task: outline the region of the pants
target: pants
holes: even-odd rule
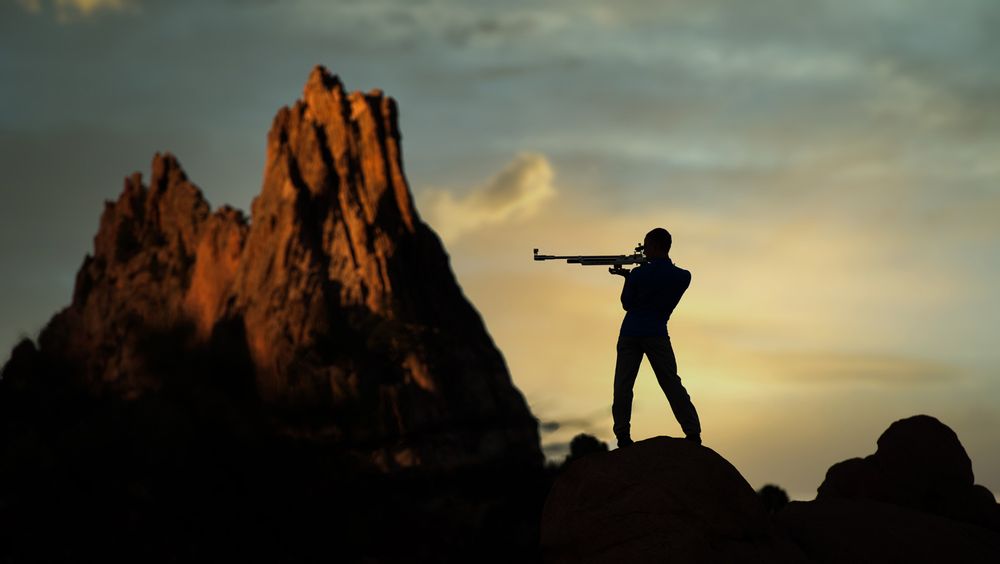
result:
[[[617,359],[614,378],[614,391],[612,413],[614,422],[613,431],[618,439],[630,439],[630,425],[633,397],[633,388],[644,353],[648,358],[657,380],[669,403],[674,415],[686,436],[699,436],[701,431],[699,419],[695,408],[677,373],[677,366],[669,337],[636,337],[623,335],[619,337],[617,345]]]

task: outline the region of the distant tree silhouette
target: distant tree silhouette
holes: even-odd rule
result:
[[[589,454],[601,452],[608,452],[609,449],[607,444],[596,437],[585,433],[581,433],[574,437],[570,443],[570,451],[565,460],[564,465]]]
[[[783,507],[789,503],[789,498],[786,492],[779,486],[771,484],[767,484],[757,491],[758,496],[760,497],[768,513],[772,515],[780,511]]]

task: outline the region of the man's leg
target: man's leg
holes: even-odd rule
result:
[[[620,336],[617,345],[617,357],[614,380],[612,414],[613,418],[613,431],[621,446],[631,442],[630,431],[630,422],[633,398],[633,388],[642,358],[642,350],[638,337]]]
[[[648,337],[642,339],[642,347],[650,362],[652,368],[659,384],[666,396],[673,412],[685,435],[693,440],[700,440],[701,427],[699,419],[695,408],[677,373],[677,368],[675,356],[673,352],[669,337]]]

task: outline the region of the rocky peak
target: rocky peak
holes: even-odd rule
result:
[[[148,186],[138,172],[127,178],[121,196],[105,206],[93,250],[78,273],[72,305],[56,315],[40,336],[40,352],[71,367],[76,381],[96,395],[130,399],[158,393],[181,372],[246,383],[269,416],[273,432],[329,442],[357,450],[378,467],[466,464],[505,457],[540,462],[537,427],[480,318],[458,287],[439,239],[417,215],[403,170],[396,102],[379,91],[346,93],[341,81],[321,66],[311,72],[301,99],[279,110],[269,130],[262,191],[253,201],[250,221],[227,206],[213,211],[172,154],[156,154]]]

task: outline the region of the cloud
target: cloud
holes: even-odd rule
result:
[[[40,12],[42,7],[41,0],[18,0],[19,5],[24,9],[30,13],[36,13]]]
[[[87,15],[103,9],[114,10],[122,10],[130,4],[129,0],[56,0],[57,7],[66,10],[74,10],[83,15]]]
[[[486,183],[461,196],[454,196],[450,191],[434,190],[425,194],[421,207],[429,222],[446,242],[453,241],[463,234],[487,226],[525,219],[535,214],[545,202],[554,196],[556,191],[552,183],[554,176],[553,168],[544,155],[533,153],[522,153],[514,158],[504,169]]]
[[[41,13],[46,4],[50,5],[57,20],[63,22],[70,21],[79,17],[87,17],[101,11],[120,11],[136,7],[133,0],[51,0],[47,3],[42,0],[17,0],[22,8],[33,14]]]

